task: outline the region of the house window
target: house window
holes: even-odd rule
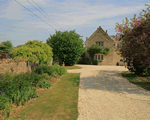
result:
[[[96,56],[95,54],[94,59],[97,60],[97,55]]]
[[[94,58],[94,60],[103,60],[103,55],[95,55]]]
[[[103,55],[101,55],[101,60],[103,60]]]
[[[103,46],[103,42],[96,42],[97,45]]]
[[[98,55],[98,60],[100,60],[100,55]]]

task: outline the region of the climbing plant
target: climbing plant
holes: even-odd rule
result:
[[[102,53],[103,54],[108,55],[108,54],[110,50],[110,48],[106,48],[104,49],[98,45],[94,44],[89,48],[88,48],[87,52],[88,52],[91,58],[94,59],[94,55],[98,53]]]

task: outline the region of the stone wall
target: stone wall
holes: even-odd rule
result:
[[[31,71],[31,66],[27,64],[29,63],[24,59],[1,59],[0,62],[0,74],[2,74],[6,72],[10,72],[14,74],[25,73],[29,71],[30,73]]]

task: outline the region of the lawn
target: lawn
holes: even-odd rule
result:
[[[79,82],[80,74],[76,73],[67,73],[63,75],[49,88],[49,89],[42,94],[34,101],[30,105],[23,108],[18,116],[14,118],[10,117],[10,120],[31,120],[51,120],[77,120],[78,114],[78,107],[77,109],[78,103],[78,96]]]
[[[142,87],[143,88],[150,91],[150,78],[145,77],[141,77],[135,76],[132,72],[131,74],[128,70],[127,72],[124,72],[123,71],[122,76],[126,78],[131,82],[134,84],[135,84]]]
[[[83,67],[75,66],[65,66],[66,69],[81,69]]]

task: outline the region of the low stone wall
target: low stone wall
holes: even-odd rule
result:
[[[24,59],[1,59],[0,62],[0,74],[2,74],[6,72],[10,72],[14,74],[24,73],[29,72],[31,72],[31,66],[27,64],[29,63]]]

